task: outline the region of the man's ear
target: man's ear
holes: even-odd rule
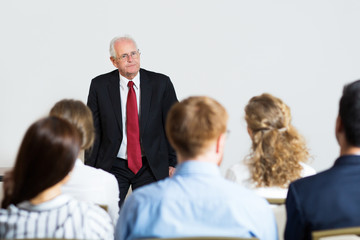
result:
[[[335,131],[335,135],[338,142],[340,145],[340,138],[344,136],[344,130],[343,123],[340,116],[338,115],[337,119],[336,120]]]
[[[110,60],[114,66],[114,67],[118,68],[117,63],[115,58],[111,56],[110,59]]]
[[[223,152],[225,144],[226,137],[226,133],[221,134],[217,139],[216,144],[216,153],[220,153]]]
[[[225,145],[226,137],[226,133],[223,133],[217,138],[216,143],[216,153],[218,157],[216,164],[219,166],[221,165],[223,158]]]
[[[343,126],[342,120],[341,119],[339,115],[336,120],[335,132],[338,133],[342,132],[344,131]]]

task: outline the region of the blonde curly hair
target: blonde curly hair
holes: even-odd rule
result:
[[[306,162],[309,157],[309,153],[303,138],[291,124],[291,117],[290,108],[280,99],[266,93],[251,98],[245,109],[245,119],[247,123],[248,129],[252,139],[252,148],[250,154],[246,157],[245,162],[249,167],[251,175],[251,180],[255,183],[256,187],[270,187],[275,186],[287,188],[290,182],[299,178],[302,170],[301,162]]]

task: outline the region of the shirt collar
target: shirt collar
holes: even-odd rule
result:
[[[208,162],[202,162],[194,160],[187,160],[177,166],[175,172],[175,176],[178,175],[197,174],[195,175],[204,175],[221,176],[220,170],[218,166],[216,164]]]
[[[120,82],[120,86],[123,88],[127,88],[128,83],[129,81],[133,81],[134,83],[135,88],[138,89],[139,89],[140,85],[140,70],[137,75],[131,80],[128,79],[124,77],[119,73]]]
[[[30,203],[30,201],[24,201],[18,204],[17,206],[21,209],[23,209],[31,211],[42,211],[54,209],[64,205],[73,198],[65,194],[61,194],[53,199],[39,204],[33,205],[35,204]]]
[[[335,161],[334,166],[339,165],[357,164],[360,164],[360,156],[358,155],[345,155],[341,156]]]

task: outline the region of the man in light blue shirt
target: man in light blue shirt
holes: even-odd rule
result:
[[[274,216],[267,202],[249,190],[226,180],[220,175],[219,166],[223,156],[226,134],[228,115],[225,109],[216,101],[207,97],[191,97],[174,105],[169,112],[166,124],[166,132],[170,142],[176,151],[179,164],[172,178],[166,179],[135,190],[126,201],[121,211],[116,230],[115,238],[121,240],[129,240],[149,237],[158,238],[196,236],[255,237],[264,240],[277,240],[277,230]]]

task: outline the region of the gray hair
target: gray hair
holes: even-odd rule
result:
[[[125,36],[118,36],[113,38],[110,43],[110,49],[109,47],[110,56],[114,58],[118,57],[116,55],[116,53],[114,47],[115,43],[119,41],[128,40],[133,42],[136,48],[137,49],[138,49],[137,45],[135,41],[132,37],[128,35],[123,35]]]

